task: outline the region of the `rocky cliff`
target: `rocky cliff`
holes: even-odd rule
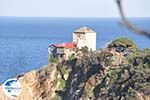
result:
[[[130,40],[126,38],[123,38],[112,41],[106,48],[95,51],[94,52],[90,51],[86,48],[82,48],[81,50],[77,50],[77,56],[70,56],[68,60],[59,60],[55,58],[51,58],[51,63],[45,68],[36,71],[32,71],[25,74],[19,77],[18,78],[23,88],[20,96],[13,99],[7,97],[3,92],[2,87],[0,89],[0,100],[150,100],[150,49],[146,49],[142,51],[138,49],[134,43]]]

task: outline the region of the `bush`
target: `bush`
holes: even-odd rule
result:
[[[71,61],[75,59],[75,55],[71,55],[67,58],[69,58],[69,61]]]
[[[64,89],[66,85],[66,81],[61,78],[59,79],[60,85],[60,86],[63,90]]]
[[[89,51],[87,46],[83,47],[82,46],[81,51],[84,53],[88,53]]]
[[[51,63],[57,63],[58,59],[53,55],[55,54],[51,54],[50,57],[50,59],[49,59]]]
[[[111,47],[117,48],[115,47],[120,47],[119,49],[121,49],[121,47],[128,48],[135,49],[136,51],[137,47],[136,44],[131,40],[125,37],[117,39],[113,41],[111,41],[113,42],[108,45],[108,48],[113,48]]]

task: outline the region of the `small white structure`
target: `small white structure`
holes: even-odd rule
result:
[[[96,50],[96,32],[91,29],[87,27],[83,27],[81,28],[76,30],[73,34],[73,42],[77,43],[77,46],[80,50],[82,47],[86,47],[84,46],[88,47],[88,49],[93,51]]]

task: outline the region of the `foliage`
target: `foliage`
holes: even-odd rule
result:
[[[58,59],[53,55],[55,54],[51,54],[50,57],[50,62],[53,63],[57,63]]]
[[[115,47],[116,48],[117,46],[119,50],[121,50],[126,48],[130,48],[134,50],[138,49],[137,48],[136,44],[131,40],[125,37],[121,38],[119,38],[113,41],[111,41],[113,42],[108,45],[108,48]]]
[[[123,38],[119,38],[111,42],[114,43],[111,45],[117,45],[115,46],[119,45],[117,46],[121,45],[125,46],[130,45],[128,46],[136,47],[136,44],[131,40],[125,37],[121,37]]]
[[[136,100],[137,96],[136,92],[141,93],[145,95],[150,95],[150,61],[149,50],[147,49],[142,52],[140,52],[140,55],[135,54],[138,52],[134,52],[132,51],[137,50],[136,45],[131,41],[126,38],[122,38],[120,39],[115,40],[111,43],[113,44],[113,48],[120,47],[124,47],[126,51],[127,50],[129,49],[129,53],[133,53],[132,55],[124,56],[123,56],[122,60],[126,60],[126,63],[125,63],[118,65],[118,67],[114,69],[112,61],[113,62],[111,58],[115,55],[112,55],[114,54],[109,52],[109,49],[103,50],[99,52],[92,52],[84,53],[82,58],[80,59],[75,60],[74,65],[71,65],[72,69],[70,73],[70,77],[67,81],[66,89],[65,94],[64,100],[77,100],[82,98],[83,99],[92,99],[98,100],[96,99],[105,100],[128,100],[133,99],[131,100]],[[70,93],[70,88],[72,91],[71,95]]]
[[[76,58],[75,55],[71,55],[68,57],[70,61],[74,60]]]
[[[66,81],[61,78],[59,79],[57,80],[59,80],[61,89],[64,89],[66,85]]]
[[[57,63],[57,70],[60,72],[63,66],[61,62]]]
[[[53,100],[61,100],[61,97],[57,95],[53,98],[51,99]]]
[[[88,53],[89,51],[87,46],[81,48],[82,53]]]
[[[64,62],[57,62],[57,69],[61,76],[65,75],[66,73],[70,75],[69,76],[65,81],[63,77],[62,77],[57,80],[61,83],[60,84],[61,89],[59,92],[62,99],[63,100],[78,100],[80,99],[87,100],[87,99],[94,100],[136,100],[137,98],[137,93],[141,93],[146,96],[150,96],[150,49],[146,49],[142,51],[139,52],[135,44],[130,40],[126,38],[122,38],[115,40],[110,44],[109,43],[108,48],[100,50],[99,52],[95,51],[94,52],[90,51],[90,53],[87,48],[83,48],[82,50],[82,54],[78,57],[74,58],[74,56],[70,56],[68,61]],[[116,65],[113,61],[121,57],[115,54],[122,54],[127,51],[128,51],[129,55],[127,56],[122,56],[121,60],[126,63],[119,63],[119,65]],[[110,48],[112,48],[116,50],[114,50],[110,52]],[[119,49],[119,52],[115,49]],[[114,59],[112,61],[112,58],[116,58]],[[70,69],[68,72],[68,68]]]
[[[112,60],[113,62],[112,58],[112,54],[109,52],[103,51],[103,50],[99,53],[98,53],[97,57],[99,62],[100,62],[102,66],[112,66]]]
[[[145,48],[147,49],[143,49],[145,50],[143,51],[145,55],[150,55],[150,48]]]
[[[68,71],[65,65],[64,67],[63,65],[60,61],[58,64],[57,62],[57,68],[58,72],[60,72],[63,78],[63,74],[64,76]]]

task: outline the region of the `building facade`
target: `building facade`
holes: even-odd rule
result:
[[[84,46],[88,47],[89,50],[95,51],[96,49],[96,32],[91,29],[87,27],[83,27],[79,29],[77,29],[77,30],[73,32],[73,42],[77,43],[77,46],[80,50],[82,47],[86,47]]]
[[[54,57],[58,58],[62,58],[62,57],[66,59],[71,55],[75,54],[74,48],[75,49],[77,45],[77,44],[72,42],[71,43],[67,43],[57,44],[53,44],[49,46],[49,50],[47,51],[49,51],[49,55],[53,54],[54,56]]]
[[[54,57],[58,58],[62,58],[62,57],[66,59],[70,56],[70,55],[75,54],[75,49],[77,48],[81,49],[83,47],[88,47],[89,50],[95,51],[96,49],[96,32],[95,32],[91,29],[87,27],[83,27],[79,29],[74,32],[73,33],[73,41],[69,43],[54,44],[50,45],[48,49],[49,55],[53,54],[54,56]]]

